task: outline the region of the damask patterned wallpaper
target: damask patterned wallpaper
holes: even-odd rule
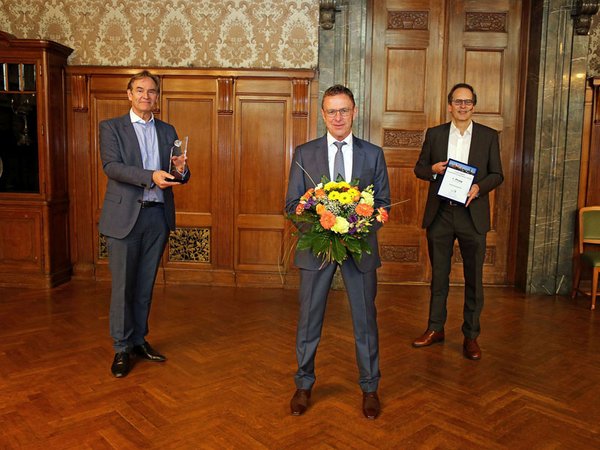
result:
[[[319,0],[146,0],[0,0],[0,30],[8,32],[19,38],[46,39],[56,41],[75,50],[68,63],[74,65],[246,68],[300,68],[313,69],[317,67],[319,6]]]

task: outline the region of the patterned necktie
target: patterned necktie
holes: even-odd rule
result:
[[[337,141],[333,143],[337,147],[337,151],[335,155],[334,164],[334,177],[332,181],[336,181],[339,175],[343,179],[345,179],[345,171],[344,160],[342,150],[342,146],[347,144],[345,142],[341,142]]]

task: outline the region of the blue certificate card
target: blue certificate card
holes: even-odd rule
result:
[[[468,193],[472,185],[478,169],[475,167],[449,158],[449,160],[438,191],[438,195],[447,199],[463,204],[466,204]]]

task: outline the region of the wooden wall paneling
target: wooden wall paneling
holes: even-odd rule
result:
[[[459,82],[467,82],[475,88],[478,98],[474,120],[498,130],[500,134],[501,154],[505,181],[490,197],[493,221],[492,228],[487,237],[488,248],[484,270],[484,282],[492,284],[505,284],[508,279],[508,247],[510,242],[511,204],[513,180],[513,163],[516,150],[516,127],[520,72],[521,2],[510,0],[495,1],[451,0],[449,4],[448,25],[448,40],[453,43],[448,48],[448,59],[447,84],[448,88]],[[451,281],[462,282],[463,278],[460,251],[455,250],[455,263],[451,276]]]
[[[288,169],[287,154],[291,145],[291,115],[292,107],[290,83],[287,79],[276,83],[265,83],[260,80],[238,80],[236,95],[235,128],[235,207],[235,266],[238,284],[281,285],[281,279],[279,275],[283,243],[285,220],[283,216],[283,205],[286,188],[285,180]]]
[[[186,185],[174,188],[177,216],[177,230],[171,236],[163,258],[165,282],[211,283],[229,285],[234,283],[233,270],[223,264],[222,254],[226,254],[231,246],[227,231],[229,226],[222,219],[231,214],[227,207],[231,202],[231,191],[220,187],[232,184],[231,165],[220,163],[219,150],[228,151],[217,146],[218,127],[223,106],[223,96],[231,96],[230,88],[223,89],[223,83],[211,77],[198,80],[163,79],[162,104],[163,119],[176,127],[180,139],[189,136],[188,162],[192,177]]]
[[[93,191],[93,172],[95,165],[92,161],[90,151],[90,110],[89,75],[68,75],[67,80],[67,102],[68,144],[69,190],[70,226],[71,234],[75,237],[71,243],[71,258],[73,262],[73,279],[81,279],[94,278],[96,256],[95,252],[94,227],[93,223],[95,210],[91,201],[91,195]]]
[[[188,185],[175,188],[178,229],[171,237],[157,281],[161,283],[194,283],[220,285],[262,285],[281,286],[286,268],[280,265],[286,222],[283,211],[288,169],[294,146],[306,141],[317,128],[311,110],[318,96],[311,71],[263,71],[179,69],[151,69],[161,77],[161,98],[155,116],[173,124],[181,137],[188,135],[190,139],[188,161],[193,175]],[[107,181],[100,161],[98,127],[100,121],[126,113],[130,106],[126,96],[126,83],[138,68],[69,67],[70,83],[70,190],[76,200],[71,207],[71,220],[77,232],[72,248],[80,275],[109,280],[105,243],[98,234],[97,227]],[[208,251],[197,242],[208,240]],[[192,259],[180,258],[180,250]]]
[[[437,124],[442,116],[443,96],[445,3],[431,0],[417,0],[409,1],[387,0],[382,2],[373,2],[372,20],[373,38],[371,74],[370,140],[384,148],[390,178],[392,203],[408,200],[391,207],[390,220],[378,233],[383,265],[379,271],[379,281],[384,283],[411,282],[426,282],[431,271],[427,262],[427,247],[421,224],[428,184],[418,181],[412,172],[421,148],[424,130],[428,127]]]

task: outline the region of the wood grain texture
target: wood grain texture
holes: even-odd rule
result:
[[[588,300],[525,295],[510,288],[487,288],[480,340],[484,358],[478,363],[464,359],[461,353],[462,288],[452,287],[445,344],[414,350],[409,343],[425,329],[429,289],[418,286],[381,286],[377,302],[380,334],[382,415],[374,422],[363,418],[349,311],[344,291],[331,291],[317,362],[317,380],[308,412],[299,418],[290,416],[288,404],[294,389],[295,354],[294,349],[297,303],[295,290],[183,286],[156,286],[148,340],[169,358],[163,365],[136,359],[132,372],[125,379],[113,379],[109,369],[113,354],[108,333],[109,283],[74,281],[51,290],[0,289],[0,449],[165,449],[232,448],[457,449],[586,449],[600,446],[599,404],[600,388],[600,327],[599,318],[588,310]]]

